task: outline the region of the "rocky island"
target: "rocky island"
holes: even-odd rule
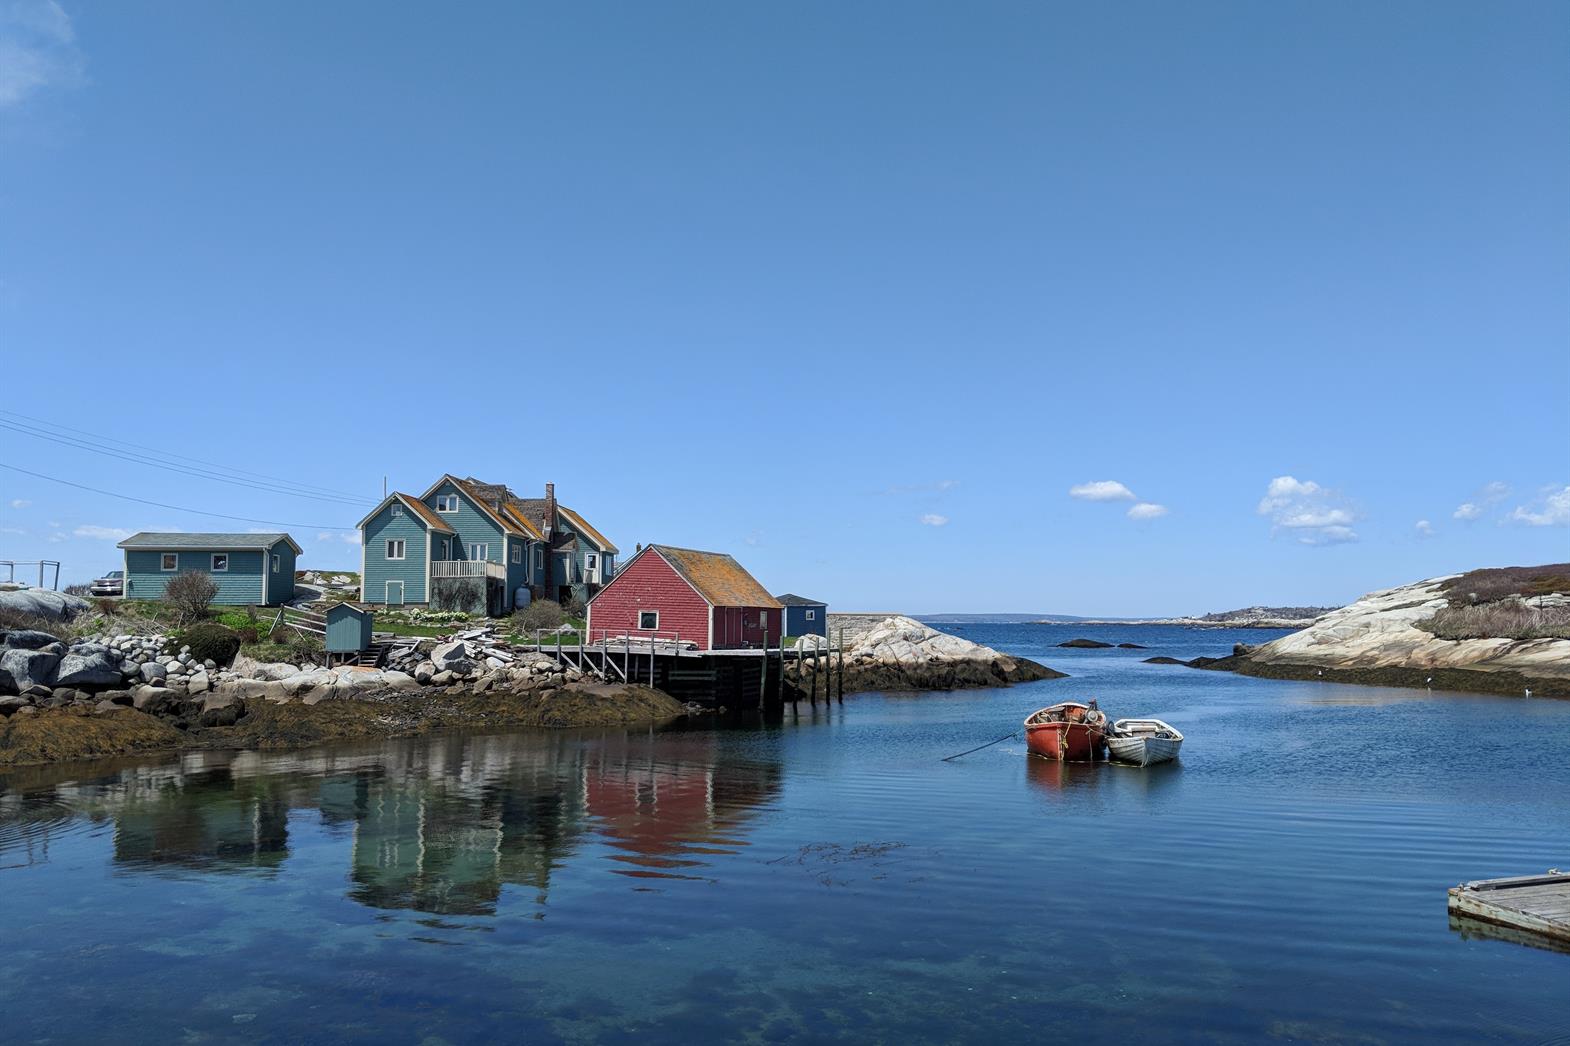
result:
[[[1256,647],[1241,646],[1231,657],[1208,661],[1200,667],[1273,678],[1293,678],[1570,698],[1570,563],[1532,567],[1491,568],[1444,576],[1367,594],[1350,605],[1331,612],[1303,630]]]

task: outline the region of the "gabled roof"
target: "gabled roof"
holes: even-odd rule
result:
[[[720,607],[779,608],[780,604],[731,555],[660,545],[650,545],[644,550],[659,554],[712,606]]]
[[[357,524],[357,528],[363,528],[367,522],[378,514],[392,502],[396,500],[405,507],[431,530],[452,535],[456,531],[432,509],[414,496],[399,492],[395,492],[389,495]]]
[[[603,552],[618,554],[620,550],[596,530],[577,512],[558,502],[558,512],[565,517],[568,523],[592,542]],[[532,522],[543,536],[544,520],[547,503],[544,498],[514,498],[508,503],[524,518]]]
[[[602,551],[616,554],[620,551],[601,534],[585,521],[581,515],[567,507],[558,503],[558,511],[567,517],[570,523],[578,530],[599,546]]]
[[[518,526],[532,539],[536,541],[543,541],[543,535],[539,530],[527,517],[520,508],[517,501],[513,500],[502,503],[502,512]]]
[[[789,593],[774,597],[783,606],[796,606],[827,607],[825,602]]]
[[[497,488],[474,479],[460,479],[450,474],[445,474],[420,496],[421,500],[429,496],[445,483],[450,482],[467,497],[485,515],[502,529],[503,533],[521,537],[529,537],[527,533],[519,529],[518,525],[509,519],[502,516],[487,497],[485,492],[498,489],[506,492],[505,486]]]
[[[124,549],[167,551],[195,550],[199,551],[254,550],[266,551],[281,541],[287,542],[298,556],[304,551],[287,533],[184,533],[140,532],[118,543],[117,547]]]

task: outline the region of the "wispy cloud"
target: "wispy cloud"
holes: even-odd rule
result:
[[[0,534],[24,535],[28,532],[23,528],[9,527],[0,527]]]
[[[1283,529],[1293,533],[1300,543],[1315,546],[1355,542],[1359,537],[1351,525],[1356,519],[1355,513],[1342,495],[1313,481],[1301,481],[1291,476],[1280,476],[1272,480],[1257,507],[1258,514],[1268,517],[1272,524],[1272,534]]]
[[[1485,510],[1479,505],[1472,502],[1466,502],[1457,507],[1452,515],[1454,519],[1466,521],[1476,520],[1482,516]]]
[[[1511,487],[1503,481],[1492,481],[1479,488],[1472,498],[1458,506],[1451,516],[1456,520],[1471,521],[1481,518],[1490,507],[1506,499],[1511,494]]]
[[[1136,500],[1135,494],[1121,482],[1109,480],[1102,480],[1075,485],[1069,489],[1070,496],[1078,499],[1097,502],[1120,500]]]
[[[119,528],[112,528],[94,525],[82,525],[74,528],[73,535],[77,537],[101,540],[123,541],[131,536],[134,532]]]
[[[1126,514],[1130,519],[1141,520],[1149,520],[1159,518],[1168,514],[1169,510],[1166,506],[1160,504],[1145,502],[1140,502],[1130,507]]]
[[[897,495],[943,493],[951,490],[959,485],[959,481],[952,479],[944,479],[929,482],[906,484],[893,484],[883,489],[880,493],[892,496]]]
[[[750,546],[758,546],[762,541],[762,531],[755,529],[748,534],[744,539],[745,543]]]
[[[13,499],[8,503],[12,509],[24,509],[28,508],[33,504],[29,499]]]
[[[71,19],[55,0],[0,0],[0,110],[16,107],[33,94],[46,88],[79,86],[84,80],[85,63],[78,47]]]
[[[940,527],[947,525],[950,519],[946,516],[938,514],[929,513],[922,515],[919,519],[920,523],[927,526]]]
[[[1424,538],[1433,537],[1437,533],[1430,521],[1426,519],[1419,519],[1415,525],[1415,529],[1419,536]]]
[[[1553,486],[1544,488],[1537,499],[1528,505],[1518,506],[1507,516],[1509,520],[1533,526],[1570,526],[1570,484],[1561,488]]]

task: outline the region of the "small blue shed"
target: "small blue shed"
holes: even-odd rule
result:
[[[158,600],[163,597],[169,582],[181,573],[197,572],[208,575],[218,587],[213,603],[221,605],[278,605],[293,600],[296,562],[303,549],[286,533],[170,533],[140,532],[117,544],[125,553],[123,596],[132,599]]]
[[[341,602],[329,608],[326,613],[325,650],[329,653],[358,653],[368,648],[372,642],[374,614],[370,611],[346,602]]]
[[[784,607],[784,635],[795,637],[811,635],[827,637],[827,607],[823,602],[788,593],[774,597]]]

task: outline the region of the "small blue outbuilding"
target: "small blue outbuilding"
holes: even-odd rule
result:
[[[372,642],[374,616],[371,611],[342,601],[326,610],[325,643],[325,652],[341,654],[358,653],[367,649]]]
[[[131,599],[160,600],[170,581],[180,574],[194,572],[208,575],[216,585],[215,605],[279,605],[293,600],[296,562],[302,548],[286,533],[170,533],[140,532],[117,544],[124,552],[124,596]]]
[[[794,594],[787,593],[774,597],[784,607],[784,635],[794,637],[813,635],[827,637],[827,607],[824,603]]]

